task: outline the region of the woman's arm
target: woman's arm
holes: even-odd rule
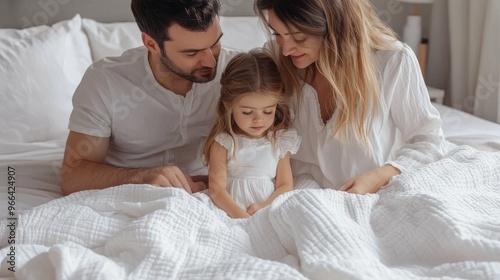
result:
[[[399,149],[395,151],[393,159],[385,163],[391,165],[403,172],[413,170],[435,161],[441,159],[446,152],[446,145],[441,127],[442,123],[439,113],[436,108],[432,105],[418,62],[412,50],[406,45],[399,55],[395,55],[389,61],[385,71],[384,88],[386,92],[385,95],[390,95],[390,117],[400,132],[402,142],[404,143]]]
[[[227,149],[222,146],[217,142],[214,142],[210,149],[209,174],[209,194],[212,200],[216,205],[227,213],[231,218],[246,218],[250,216],[244,209],[238,206],[227,190],[226,186],[227,180]]]
[[[290,161],[290,152],[287,152],[283,158],[279,160],[276,173],[276,186],[275,190],[271,196],[266,200],[258,204],[254,204],[250,206],[247,210],[248,214],[252,215],[258,210],[267,206],[272,203],[276,197],[280,195],[293,189],[293,178]]]
[[[387,113],[390,121],[394,122],[401,135],[401,140],[404,144],[395,151],[393,159],[386,161],[384,165],[369,171],[349,180],[341,186],[339,190],[346,190],[353,193],[363,194],[376,192],[383,186],[387,184],[394,175],[416,169],[442,158],[446,150],[445,141],[441,127],[441,121],[438,110],[431,104],[427,89],[417,60],[412,50],[406,44],[401,51],[394,53],[388,61],[383,73],[381,93],[387,103],[384,110],[389,110]]]
[[[348,181],[342,185],[339,189],[341,191],[346,191],[351,193],[362,194],[373,193],[377,192],[380,188],[386,185],[394,175],[400,174],[400,170],[388,164],[381,167],[371,170],[360,175]]]

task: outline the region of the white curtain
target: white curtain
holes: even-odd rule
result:
[[[446,89],[446,95],[445,104],[488,120],[500,123],[500,0],[434,0],[431,23],[427,83],[433,86]]]

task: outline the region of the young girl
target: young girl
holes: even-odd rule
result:
[[[209,167],[209,194],[214,203],[233,218],[243,218],[250,217],[258,210],[270,204],[277,196],[291,190],[293,186],[293,181],[290,163],[290,155],[296,153],[300,143],[300,139],[295,130],[289,130],[291,123],[290,114],[288,106],[288,99],[283,90],[281,76],[273,59],[261,50],[256,49],[246,53],[240,53],[230,61],[221,77],[221,96],[217,110],[217,121],[205,142],[204,152],[205,162]]]

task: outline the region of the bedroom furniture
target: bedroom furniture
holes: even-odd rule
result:
[[[401,2],[409,3],[413,4],[413,10],[411,14],[407,16],[407,19],[403,34],[403,41],[409,45],[415,53],[417,56],[419,52],[419,46],[421,42],[422,38],[422,30],[421,18],[419,8],[419,4],[432,4],[434,0],[398,0]]]
[[[331,190],[315,189],[309,178],[297,178],[295,184],[305,187],[277,198],[273,203],[248,219],[231,219],[215,206],[204,192],[190,195],[180,189],[155,187],[148,185],[123,185],[101,190],[84,191],[63,197],[60,191],[59,178],[67,132],[67,120],[72,107],[71,96],[88,65],[102,57],[120,55],[125,49],[141,45],[139,32],[135,24],[117,15],[123,21],[102,23],[90,17],[73,15],[52,25],[33,26],[23,29],[0,29],[0,228],[0,278],[5,279],[359,279],[469,279],[492,280],[500,277],[500,125],[434,102],[441,116],[450,151],[445,157],[414,172],[396,176],[387,187],[375,194],[357,195]],[[225,17],[220,19],[223,31],[222,44],[228,47],[245,50],[262,45],[267,40],[256,17]],[[127,4],[121,1],[91,1],[93,9],[109,11]],[[51,20],[82,4],[81,0],[58,5],[60,11]],[[442,96],[431,89],[429,94],[438,100]],[[32,0],[33,10],[41,9]]]
[[[445,92],[444,90],[428,86],[427,87],[431,100],[437,103],[442,104],[443,104]]]

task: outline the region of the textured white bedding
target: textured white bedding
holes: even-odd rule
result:
[[[310,189],[296,190],[279,197],[273,204],[248,219],[231,220],[204,194],[189,195],[180,189],[157,188],[146,185],[124,185],[100,191],[83,191],[18,214],[16,238],[16,278],[25,279],[249,279],[500,279],[500,153],[481,152],[468,147],[459,147],[451,152],[442,160],[424,167],[416,172],[398,176],[389,183],[388,187],[373,195],[356,195],[332,190]],[[6,262],[10,248],[0,250],[1,265],[0,276],[12,275]],[[7,245],[8,230],[0,238],[2,247]],[[9,221],[1,220],[0,227],[6,228]]]

